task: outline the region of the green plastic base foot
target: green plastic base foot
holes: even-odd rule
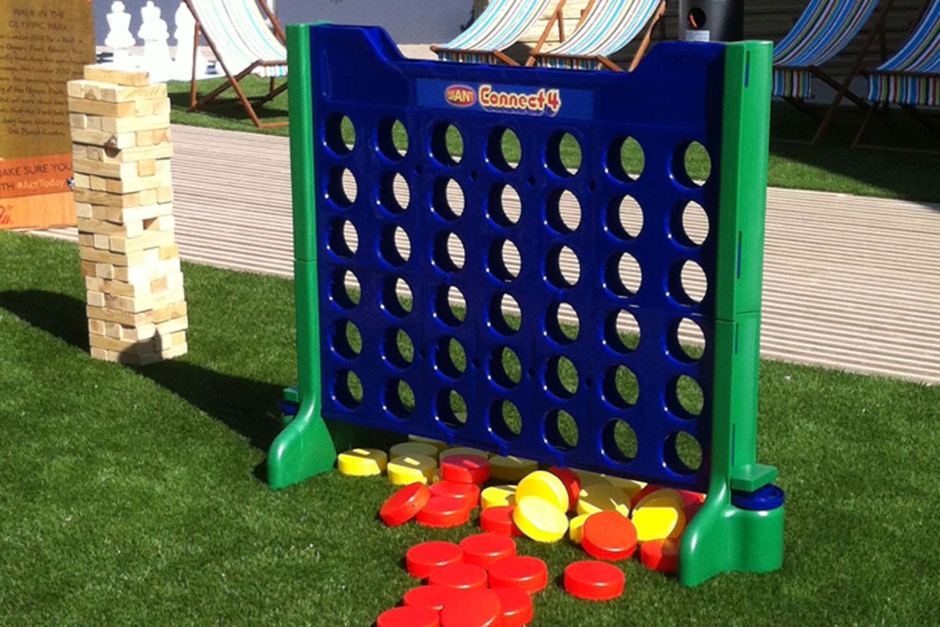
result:
[[[783,559],[784,507],[766,511],[752,511],[737,508],[731,504],[729,490],[717,495],[709,495],[708,501],[696,515],[683,537],[680,553],[680,582],[687,586],[696,586],[721,572],[746,572],[757,573],[774,571],[782,567]]]
[[[267,472],[269,485],[273,489],[281,489],[332,469],[336,456],[333,439],[323,420],[316,411],[313,403],[302,404],[296,416],[272,443],[267,460]]]

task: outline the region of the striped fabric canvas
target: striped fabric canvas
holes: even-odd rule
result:
[[[575,33],[568,39],[546,55],[537,57],[537,62],[539,66],[572,69],[599,69],[601,65],[593,58],[609,56],[622,49],[636,37],[650,20],[660,3],[660,0],[600,0]]]
[[[453,40],[442,46],[443,50],[438,53],[441,60],[475,63],[498,63],[496,57],[490,53],[504,50],[518,41],[546,11],[553,0],[497,0],[490,3],[481,15],[472,23],[470,27]]]
[[[940,0],[934,0],[911,36],[905,44],[895,55],[872,72],[869,81],[869,101],[877,103],[888,103],[919,107],[940,107]]]
[[[211,39],[228,71],[236,76],[257,60],[268,61],[279,61],[284,64],[255,68],[254,73],[267,78],[279,78],[287,75],[286,48],[276,37],[265,21],[255,0],[192,0],[193,6],[206,33]]]
[[[820,66],[833,58],[853,40],[871,17],[878,5],[878,0],[812,0],[802,14],[794,27],[781,42],[775,46],[774,59],[774,97],[815,98],[812,77],[805,68]]]

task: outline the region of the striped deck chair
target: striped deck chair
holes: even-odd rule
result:
[[[628,70],[634,70],[647,50],[651,41],[653,29],[662,18],[666,8],[665,0],[591,0],[586,9],[586,14],[579,27],[569,39],[547,53],[534,52],[526,64],[544,67],[593,70],[606,68],[616,71],[623,71],[618,65],[611,61],[608,57],[628,45],[645,28],[645,34]]]
[[[819,115],[806,105],[806,101],[814,99],[814,77],[836,90],[835,98],[824,116],[812,140],[814,144],[823,136],[842,101],[848,99],[863,109],[869,108],[864,99],[850,90],[851,82],[861,71],[864,58],[878,34],[884,42],[884,20],[894,0],[881,1],[882,8],[864,43],[853,68],[841,83],[819,67],[838,55],[863,29],[878,9],[879,0],[811,0],[793,28],[775,47],[773,95],[790,103],[817,119]]]
[[[442,61],[518,65],[516,61],[503,52],[517,42],[548,9],[554,0],[493,0],[472,24],[456,38],[441,46],[430,46]],[[535,49],[540,49],[555,23],[558,24],[560,37],[564,39],[562,12],[566,0],[557,0],[557,3]]]
[[[194,47],[198,46],[200,35],[204,37],[229,80],[201,98],[198,99],[195,72],[195,63],[191,85],[191,110],[199,109],[228,89],[232,88],[254,124],[260,128],[286,125],[286,122],[274,123],[262,123],[254,108],[269,101],[287,89],[286,81],[276,86],[276,79],[287,77],[285,38],[282,27],[263,0],[183,0],[195,18],[196,24]],[[253,73],[270,80],[268,93],[253,103],[249,100],[240,84],[241,80]],[[274,30],[267,24],[266,20],[272,24]]]
[[[853,147],[858,144],[875,111],[879,107],[886,109],[892,104],[898,105],[927,126],[931,126],[927,119],[920,114],[919,110],[940,108],[940,0],[931,0],[926,6],[923,16],[902,48],[893,56],[875,69],[862,73],[869,77],[868,101],[874,105],[867,115],[853,143]]]

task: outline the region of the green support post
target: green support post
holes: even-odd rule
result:
[[[772,67],[772,47],[770,43],[746,42],[727,45],[725,66],[724,109],[720,163],[721,189],[717,228],[718,256],[716,279],[716,310],[712,412],[712,436],[708,498],[684,534],[680,551],[680,582],[692,587],[719,573],[728,571],[765,572],[781,568],[783,556],[783,507],[767,511],[744,510],[731,504],[732,489],[752,492],[776,479],[776,468],[756,463],[756,434],[760,312]]]

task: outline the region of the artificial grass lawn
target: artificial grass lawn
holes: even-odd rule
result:
[[[0,624],[268,624],[367,625],[414,584],[400,564],[407,547],[434,538],[455,540],[477,531],[476,525],[440,532],[413,525],[389,530],[376,520],[376,510],[392,489],[383,479],[351,479],[334,472],[275,493],[257,476],[268,444],[279,428],[275,405],[281,388],[294,382],[292,290],[290,281],[185,264],[190,323],[190,354],[177,361],[135,370],[91,360],[87,355],[82,286],[75,246],[0,232],[0,426],[3,436],[0,470]],[[554,585],[536,598],[537,625],[704,624],[936,624],[940,486],[940,440],[935,421],[940,388],[765,361],[761,373],[759,460],[781,467],[780,485],[787,490],[786,558],[783,570],[771,575],[723,575],[693,590],[680,587],[675,580],[645,571],[636,561],[627,562],[628,593],[614,603],[596,605],[572,599]],[[547,559],[553,578],[584,553],[568,544],[540,545],[520,539],[519,552]]]
[[[769,185],[779,187],[816,190],[922,201],[940,201],[940,181],[935,175],[940,169],[940,136],[935,132],[928,132],[901,113],[891,114],[891,128],[874,122],[864,141],[882,148],[848,149],[861,120],[855,110],[839,115],[826,138],[817,146],[791,142],[811,138],[817,123],[785,103],[775,102],[773,108],[772,138],[769,168]],[[188,112],[189,83],[170,83],[173,123],[286,136],[289,128],[256,129],[238,102],[230,99],[211,104],[204,112]],[[288,103],[286,92],[256,111],[267,122],[288,120]],[[259,96],[267,92],[268,82],[253,76],[244,81],[248,95]],[[690,174],[698,180],[707,172],[707,159],[694,154],[688,164]],[[636,147],[630,146],[625,155],[628,171],[636,172],[642,162],[642,155]],[[215,79],[200,83],[200,93],[206,93],[221,81]],[[902,152],[887,147],[932,150],[934,154]],[[562,156],[575,160],[570,146],[562,146]],[[518,153],[509,149],[505,157],[515,162]],[[450,144],[459,155],[459,148],[453,140]]]

